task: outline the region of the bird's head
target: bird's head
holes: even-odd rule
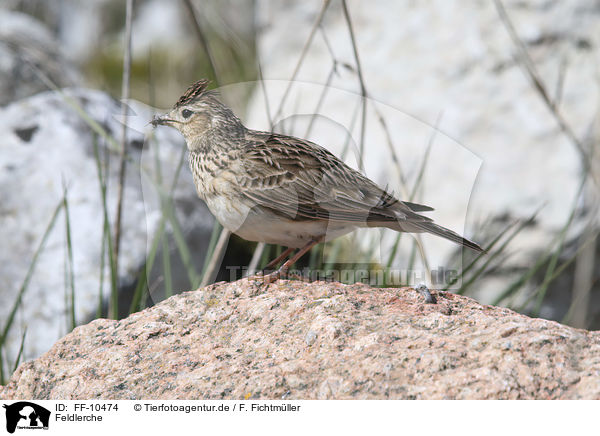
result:
[[[227,106],[220,102],[216,91],[207,91],[209,80],[203,79],[191,85],[174,106],[172,110],[160,116],[155,116],[151,121],[152,126],[164,125],[176,128],[184,136],[190,150],[200,147],[210,133],[220,136],[239,135],[244,128],[240,121]]]

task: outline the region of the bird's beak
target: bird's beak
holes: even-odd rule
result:
[[[158,116],[154,116],[150,122],[151,123],[153,127],[157,127],[159,125],[163,125],[172,126],[172,124],[176,121],[171,119],[165,114],[165,115]]]

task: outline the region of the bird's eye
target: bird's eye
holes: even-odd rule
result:
[[[182,116],[187,119],[188,118],[194,113],[191,110],[185,109],[182,112]]]

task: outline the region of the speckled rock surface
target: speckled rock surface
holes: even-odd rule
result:
[[[98,320],[78,328],[55,344],[49,351],[36,360],[22,364],[5,387],[0,388],[0,398],[59,399],[195,399],[386,399],[391,398],[444,399],[539,398],[543,399],[600,398],[600,333],[573,329],[554,322],[528,318],[505,309],[481,305],[471,299],[445,293],[437,293],[438,305],[424,304],[421,296],[411,289],[374,289],[367,286],[317,282],[279,281],[266,289],[244,279],[236,283],[220,284],[175,296],[151,308],[120,321]]]

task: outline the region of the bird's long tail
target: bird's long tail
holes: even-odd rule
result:
[[[438,225],[432,222],[414,222],[414,221],[409,224],[425,232],[431,233],[449,240],[462,245],[479,252],[484,252],[485,250],[476,243],[465,238],[454,232],[453,231]]]

